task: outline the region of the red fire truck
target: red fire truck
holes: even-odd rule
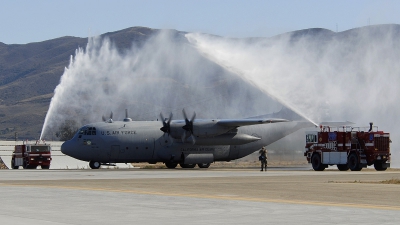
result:
[[[45,143],[36,142],[35,144],[29,144],[24,142],[22,145],[16,145],[12,155],[11,164],[12,169],[18,169],[21,165],[25,169],[36,169],[38,165],[43,169],[49,169],[52,158],[51,157],[51,146]]]
[[[352,171],[359,171],[363,168],[373,165],[376,170],[383,171],[390,167],[390,142],[391,144],[390,134],[378,130],[378,128],[371,123],[369,128],[353,127],[348,127],[334,128],[327,126],[320,126],[320,131],[310,131],[306,132],[306,143],[304,156],[306,156],[308,163],[311,163],[314,170],[317,171],[322,171],[330,165],[337,165],[338,169],[342,171],[345,171],[349,169]]]

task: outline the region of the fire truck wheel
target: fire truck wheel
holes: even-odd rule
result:
[[[209,168],[210,164],[211,163],[201,163],[197,164],[199,168]]]
[[[349,168],[347,164],[338,164],[337,166],[340,171],[345,171],[349,170]]]
[[[316,154],[313,154],[312,159],[311,157],[312,166],[315,171],[323,171],[325,168],[326,167],[322,164],[320,155],[318,153],[314,153]]]
[[[374,168],[378,171],[384,171],[388,168],[385,167],[384,168],[381,162],[375,162],[374,164]]]
[[[46,165],[41,165],[41,168],[44,169],[49,169],[50,167],[50,165],[44,166]]]
[[[101,165],[100,162],[94,161],[90,161],[89,164],[90,168],[93,169],[99,169]]]
[[[348,158],[348,166],[351,171],[360,171],[362,169],[359,163],[358,157],[355,153],[351,153]]]

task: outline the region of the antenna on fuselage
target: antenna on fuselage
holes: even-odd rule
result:
[[[128,109],[125,109],[125,117],[123,121],[126,122],[131,122],[132,120],[132,119],[128,117]]]

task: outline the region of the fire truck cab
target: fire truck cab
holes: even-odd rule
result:
[[[47,144],[43,143],[36,142],[35,144],[29,144],[24,142],[22,145],[16,145],[13,154],[12,152],[11,167],[14,169],[18,169],[21,165],[25,169],[36,169],[38,165],[43,169],[49,169],[52,158],[51,157],[51,146]]]
[[[317,171],[322,171],[330,165],[337,165],[338,169],[342,171],[345,171],[349,169],[352,171],[359,171],[363,168],[373,165],[377,171],[383,171],[390,167],[390,142],[391,144],[390,134],[378,130],[378,128],[371,123],[369,128],[353,127],[348,127],[334,128],[327,126],[320,126],[320,131],[310,131],[306,132],[306,143],[304,156],[306,156],[308,163],[311,163],[314,170]]]

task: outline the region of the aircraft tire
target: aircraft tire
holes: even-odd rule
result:
[[[311,157],[312,166],[315,171],[322,171],[326,168],[325,167],[322,163],[320,155],[318,153],[314,153],[316,154],[313,154],[312,159]]]
[[[197,164],[199,168],[209,168],[210,164],[211,163],[201,163]]]
[[[359,163],[358,161],[358,157],[355,153],[351,153],[348,158],[348,166],[351,171],[360,171],[362,168]]]
[[[345,171],[349,170],[349,168],[347,164],[338,164],[337,166],[340,171]]]
[[[101,165],[100,162],[94,161],[90,161],[89,163],[89,167],[92,169],[99,169]]]
[[[165,163],[165,166],[170,169],[172,169],[176,168],[177,164],[178,163]]]
[[[180,163],[180,166],[183,168],[193,168],[197,165],[195,164],[188,164]]]

